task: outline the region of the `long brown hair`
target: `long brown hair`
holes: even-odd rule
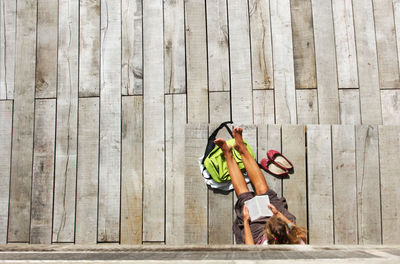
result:
[[[270,217],[267,222],[264,230],[265,236],[268,241],[268,244],[298,244],[300,239],[306,242],[307,233],[306,229],[300,227],[294,226],[290,229],[288,225],[280,218],[274,215],[274,216]]]

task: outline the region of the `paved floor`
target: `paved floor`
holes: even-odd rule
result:
[[[261,263],[400,263],[400,246],[305,246],[276,246],[258,247],[236,246],[197,247],[191,246],[180,247],[146,246],[118,246],[114,245],[96,246],[74,246],[70,245],[64,246],[53,245],[47,246],[19,245],[0,246],[0,263],[127,263],[175,263],[179,260],[179,263],[242,263],[246,264]]]

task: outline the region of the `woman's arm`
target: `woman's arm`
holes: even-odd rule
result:
[[[270,208],[274,215],[275,215],[280,218],[284,221],[285,221],[285,223],[292,225],[294,228],[295,224],[288,219],[288,218],[275,208],[275,206],[271,204],[269,204],[268,207]]]
[[[245,243],[247,245],[254,245],[254,241],[252,236],[249,221],[250,223],[250,218],[248,210],[248,209],[244,204],[243,209],[243,215],[244,225]]]

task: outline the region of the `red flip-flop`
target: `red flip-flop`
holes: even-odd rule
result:
[[[271,174],[277,177],[282,178],[288,178],[288,170],[284,168],[282,168],[273,162],[272,160],[263,158],[261,161],[261,166],[266,172]]]
[[[293,170],[293,164],[283,155],[279,152],[275,150],[269,150],[267,153],[267,155],[268,159],[273,161],[278,166],[282,168],[282,169],[286,169],[288,172],[292,172]]]

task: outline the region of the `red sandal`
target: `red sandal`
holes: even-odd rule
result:
[[[288,178],[288,170],[279,166],[272,161],[273,160],[263,158],[261,161],[261,165],[262,169],[271,174],[279,178]]]
[[[289,172],[292,172],[293,170],[293,164],[283,155],[279,152],[275,150],[269,150],[267,153],[267,155],[268,159],[272,161],[279,167],[283,169],[285,169]]]

